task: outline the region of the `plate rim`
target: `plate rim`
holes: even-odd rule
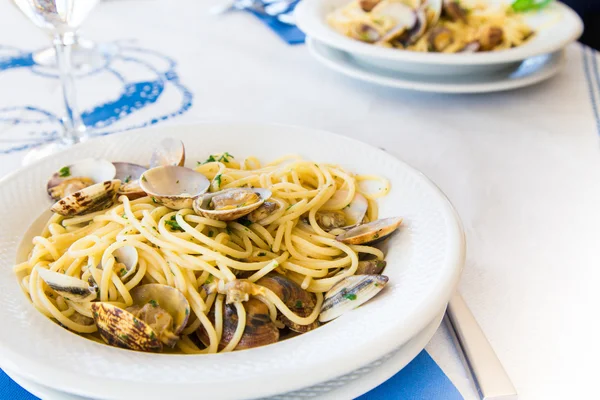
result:
[[[328,380],[347,373],[359,367],[374,361],[386,354],[392,349],[390,345],[381,344],[394,342],[396,346],[405,342],[424,327],[435,316],[441,305],[446,303],[457,286],[464,264],[466,248],[464,233],[460,219],[445,194],[428,178],[424,174],[398,158],[376,147],[353,138],[330,132],[326,130],[282,124],[270,124],[251,122],[204,121],[199,123],[179,124],[169,124],[155,127],[132,130],[109,136],[111,139],[128,135],[159,133],[164,135],[178,128],[183,130],[204,127],[220,127],[246,129],[250,126],[257,128],[283,129],[291,133],[309,132],[314,135],[326,135],[354,146],[366,146],[372,151],[387,159],[399,164],[409,173],[419,178],[421,183],[425,185],[435,193],[443,210],[443,215],[451,221],[447,227],[451,240],[456,241],[447,251],[447,255],[443,261],[444,269],[444,282],[435,299],[428,299],[421,304],[414,316],[410,327],[403,330],[401,335],[391,330],[380,336],[382,342],[376,345],[359,362],[348,357],[336,359],[338,365],[322,375],[321,380]],[[0,354],[9,369],[14,370],[26,378],[53,388],[67,377],[77,378],[67,392],[88,397],[91,393],[84,383],[91,381],[91,376],[79,376],[68,371],[58,371],[50,366],[20,354],[0,342]],[[286,389],[282,390],[283,383],[275,383],[273,389],[260,395],[268,395],[295,390],[311,385],[310,380],[300,375],[293,385],[286,383]],[[102,142],[107,137],[101,137],[96,140],[92,139],[60,153],[61,155],[75,151],[82,146],[87,146],[91,143]],[[0,180],[0,187],[16,177],[18,171]],[[32,170],[48,160],[40,160],[24,169]],[[123,382],[125,381],[107,377],[107,382]],[[164,355],[158,357],[192,357],[194,356]],[[108,397],[117,392],[114,388],[110,389]],[[304,370],[309,371],[309,367],[305,365]],[[403,338],[400,342],[397,337]]]
[[[463,85],[456,83],[447,84],[436,82],[429,83],[420,81],[412,81],[405,79],[381,75],[374,71],[368,71],[367,68],[348,61],[341,61],[333,58],[319,49],[320,46],[325,47],[328,52],[339,52],[344,53],[351,57],[352,55],[340,49],[334,48],[314,38],[306,36],[306,45],[311,55],[322,64],[331,69],[348,77],[385,87],[423,92],[458,94],[470,94],[500,92],[531,86],[549,79],[560,72],[566,64],[566,50],[562,49],[550,54],[551,57],[557,56],[559,60],[549,67],[547,62],[543,65],[549,69],[541,68],[524,77],[512,80],[508,79],[486,83],[468,84]],[[400,73],[396,71],[389,71],[393,73]],[[430,77],[424,74],[424,78]]]
[[[351,53],[382,60],[395,61],[399,63],[404,63],[436,65],[483,65],[500,64],[521,61],[539,55],[555,52],[575,41],[583,34],[584,26],[582,19],[574,10],[560,1],[555,1],[548,9],[556,9],[563,16],[572,20],[573,26],[569,35],[544,46],[540,45],[529,49],[520,47],[494,52],[486,52],[462,54],[455,54],[425,53],[410,51],[402,51],[372,45],[349,38],[337,32],[323,21],[319,12],[319,3],[332,0],[303,0],[295,9],[295,15],[297,26],[306,34],[332,47]]]

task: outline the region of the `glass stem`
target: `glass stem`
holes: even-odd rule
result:
[[[54,39],[54,45],[56,54],[57,64],[59,70],[63,93],[63,95],[66,111],[66,115],[63,121],[64,130],[59,135],[62,142],[70,144],[77,143],[87,138],[86,129],[81,117],[77,103],[75,83],[72,70],[71,55],[72,46],[75,38],[73,34],[57,34]]]

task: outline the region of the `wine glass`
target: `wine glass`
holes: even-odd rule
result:
[[[75,32],[74,43],[71,49],[71,66],[75,72],[84,72],[94,70],[101,67],[105,64],[106,60],[111,58],[118,53],[118,47],[116,44],[108,43],[99,44],[82,36],[79,32]],[[45,67],[56,68],[56,54],[54,46],[50,46],[33,52],[32,57],[35,63]]]
[[[100,0],[13,0],[14,4],[37,26],[52,33],[57,65],[59,70],[63,93],[63,98],[66,110],[66,114],[63,120],[63,128],[56,141],[41,145],[31,150],[24,158],[23,164],[27,164],[69,147],[86,139],[88,135],[77,105],[75,85],[73,76],[71,50],[76,41],[76,31],[87,16]]]

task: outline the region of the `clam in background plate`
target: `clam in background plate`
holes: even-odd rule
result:
[[[266,397],[307,387],[346,374],[381,358],[404,344],[427,326],[447,303],[457,284],[464,261],[465,251],[463,232],[452,206],[438,188],[419,172],[383,151],[352,139],[322,131],[286,126],[242,123],[208,124],[170,126],[129,132],[91,140],[12,174],[0,182],[0,219],[4,223],[0,235],[0,318],[0,359],[3,367],[26,379],[51,388],[93,398],[137,398],[141,392],[148,399],[179,398],[209,398],[232,399]],[[193,355],[146,354],[115,348],[88,340],[64,329],[38,312],[22,292],[12,270],[18,246],[29,226],[49,205],[44,187],[49,173],[77,159],[94,156],[116,161],[146,162],[154,145],[167,136],[184,140],[190,168],[210,154],[227,151],[240,159],[253,155],[266,162],[286,154],[295,153],[320,162],[336,163],[354,172],[383,175],[391,180],[392,190],[380,203],[380,216],[404,216],[405,225],[389,241],[387,274],[391,282],[375,299],[312,332],[269,346],[225,354]]]
[[[557,52],[580,37],[583,31],[583,23],[578,15],[567,6],[559,2],[555,2],[538,12],[524,14],[527,23],[537,31],[534,37],[521,46],[510,49],[492,52],[462,53],[453,54],[416,52],[377,46],[346,37],[329,26],[326,20],[329,13],[351,2],[351,0],[303,0],[295,10],[295,15],[298,26],[309,36],[335,49],[345,51],[364,64],[399,72],[436,76],[469,75],[489,73],[514,67],[526,59],[540,55]],[[487,0],[491,3],[510,3],[503,0]]]

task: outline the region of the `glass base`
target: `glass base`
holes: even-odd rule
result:
[[[69,148],[73,145],[65,142],[57,142],[59,141],[46,144],[44,144],[34,148],[27,152],[22,161],[22,165],[25,166],[29,165],[48,156],[52,155]]]
[[[106,59],[112,57],[118,53],[118,46],[112,43],[104,44],[96,44],[89,40],[78,38],[71,51],[72,63],[72,68],[76,71],[90,70],[100,68],[106,63]],[[33,59],[37,65],[53,68],[56,68],[56,55],[54,47],[50,47],[45,49],[40,50],[33,53]]]

